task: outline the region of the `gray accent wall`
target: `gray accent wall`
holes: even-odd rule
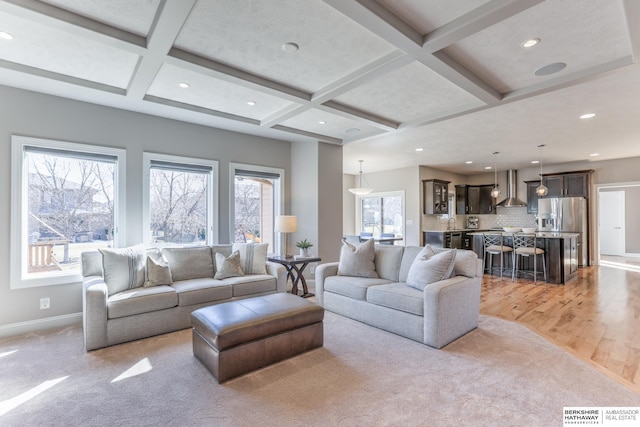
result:
[[[229,161],[281,168],[286,172],[285,197],[286,210],[291,208],[291,142],[275,140],[126,111],[8,87],[0,86],[0,237],[0,336],[5,325],[38,323],[42,319],[77,315],[82,309],[80,283],[22,289],[10,289],[9,268],[11,145],[10,141],[13,134],[49,139],[122,148],[126,149],[127,194],[126,199],[127,245],[139,244],[142,239],[142,157],[143,151],[219,160],[219,209],[218,222],[220,242],[229,242]],[[50,297],[51,306],[50,310],[39,310],[39,299],[43,297]],[[331,158],[337,164],[331,167],[341,168],[341,161]],[[304,156],[304,146],[300,155]]]

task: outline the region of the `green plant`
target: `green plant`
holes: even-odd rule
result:
[[[313,244],[305,239],[296,243],[296,246],[299,248],[303,249],[307,249],[313,246]]]

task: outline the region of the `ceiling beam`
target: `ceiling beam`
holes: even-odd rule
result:
[[[197,0],[183,0],[179,2],[172,2],[163,0],[158,8],[147,39],[147,51],[142,56],[137,65],[129,84],[127,92],[127,96],[138,99],[142,99],[145,95],[163,64],[165,59],[194,5]]]
[[[272,127],[272,129],[300,135],[316,139],[321,141],[338,145],[342,145],[342,140],[338,138],[331,137],[324,135],[289,127],[281,125],[277,125]]]
[[[209,115],[234,121],[255,125],[259,125],[258,120],[242,116],[232,114],[199,106],[159,97],[150,95],[146,95],[144,98],[145,101],[192,111]]]
[[[624,6],[629,36],[631,43],[633,58],[634,62],[640,62],[640,2],[636,0],[625,0],[623,4]]]

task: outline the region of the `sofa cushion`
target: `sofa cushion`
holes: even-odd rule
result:
[[[406,283],[409,286],[422,290],[429,284],[450,278],[454,267],[455,262],[456,250],[453,249],[433,255],[433,250],[427,246],[415,259],[409,271]]]
[[[396,282],[399,280],[399,272],[404,249],[404,246],[379,245],[375,245],[375,269],[380,278],[387,279]]]
[[[476,276],[477,262],[478,258],[476,253],[472,251],[468,250],[457,250],[456,253],[454,269],[452,273],[452,277],[458,275],[460,275],[472,278]],[[432,249],[434,253],[438,253],[443,252],[449,250],[445,248],[441,248],[435,247]]]
[[[246,275],[243,277],[236,277],[225,279],[223,282],[232,286],[234,298],[253,294],[271,292],[276,292],[277,288],[277,282],[275,277],[270,275]]]
[[[366,299],[367,289],[373,286],[381,285],[391,283],[392,281],[386,279],[374,278],[368,278],[349,276],[330,276],[325,279],[324,286],[324,291],[334,293],[349,297],[353,299],[365,301]]]
[[[371,239],[357,246],[343,240],[340,256],[338,270],[338,275],[373,278],[379,277],[375,269],[375,247],[374,240]]]
[[[201,278],[213,278],[214,274],[214,267],[211,248],[208,246],[200,246],[196,247],[166,247],[161,250],[162,254],[167,260],[169,264],[174,282],[185,280]]]
[[[238,251],[234,251],[231,255],[227,257],[219,253],[215,253],[215,264],[216,270],[214,278],[220,280],[231,277],[245,276],[241,267],[240,262],[240,254]]]
[[[400,268],[399,277],[399,282],[406,282],[408,274],[412,264],[416,257],[424,248],[417,246],[406,246],[404,249]]]
[[[423,291],[408,286],[404,283],[392,283],[388,284],[370,287],[367,291],[366,299],[369,303],[394,309],[420,316],[424,315],[424,300]]]
[[[267,259],[268,243],[233,243],[233,251],[239,251],[241,266],[245,274],[266,274],[266,263]]]
[[[175,281],[171,287],[178,293],[178,306],[187,306],[191,305],[217,301],[232,298],[233,294],[231,285],[223,281],[210,278],[199,278],[180,281]]]
[[[146,280],[144,284],[144,287],[163,285],[171,285],[173,282],[169,265],[165,258],[162,256],[155,257],[148,254],[146,261]]]
[[[108,294],[113,295],[126,290],[143,286],[145,279],[145,259],[144,248],[141,244],[136,246],[126,248],[98,249],[102,255],[103,276],[108,289]]]
[[[129,289],[109,297],[107,301],[107,315],[109,319],[117,318],[155,311],[174,307],[178,305],[178,297],[175,291],[172,287],[163,285],[146,288],[142,287],[134,289]]]

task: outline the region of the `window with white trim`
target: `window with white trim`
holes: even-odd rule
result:
[[[405,210],[404,201],[405,195],[403,191],[393,191],[395,192],[376,193],[372,193],[362,196],[357,196],[356,226],[359,233],[370,233],[374,237],[401,237],[405,235],[404,224]]]
[[[200,159],[151,153],[143,153],[143,160],[145,165],[143,214],[144,218],[144,243],[155,246],[180,245],[205,245],[218,242],[218,234],[215,224],[218,207],[218,162],[213,160]]]
[[[11,288],[42,286],[76,282],[81,280],[80,254],[84,251],[105,247],[121,246],[124,232],[120,219],[124,217],[124,191],[125,151],[121,149],[19,136],[12,136],[12,167]]]

